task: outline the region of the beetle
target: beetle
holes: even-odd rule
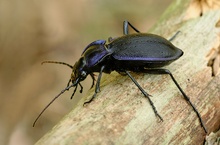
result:
[[[64,62],[50,61],[45,61],[42,63],[56,63],[66,65],[72,69],[71,76],[66,88],[59,93],[42,111],[33,123],[33,127],[36,122],[42,114],[50,105],[55,100],[62,94],[66,91],[75,86],[71,99],[74,95],[79,84],[81,93],[83,91],[83,87],[80,83],[89,75],[93,78],[91,89],[95,85],[95,92],[91,99],[85,102],[84,104],[90,103],[95,97],[98,92],[100,92],[100,84],[102,73],[110,73],[113,71],[126,74],[133,82],[148,100],[156,116],[162,121],[164,120],[159,114],[150,98],[150,94],[145,91],[132,76],[129,71],[136,72],[140,72],[154,74],[168,74],[171,78],[179,90],[182,94],[184,98],[191,106],[198,117],[202,127],[207,134],[207,130],[199,113],[188,97],[181,88],[172,74],[168,69],[160,68],[167,65],[180,58],[183,54],[182,50],[174,46],[171,42],[176,36],[178,32],[170,39],[168,40],[158,35],[146,33],[142,33],[138,30],[130,23],[128,21],[124,21],[123,26],[123,36],[115,38],[109,38],[109,43],[107,44],[105,40],[97,40],[89,44],[83,51],[79,60],[73,66]],[[99,72],[98,78],[96,84],[96,86],[95,81],[94,72]],[[129,34],[129,26],[138,33]]]

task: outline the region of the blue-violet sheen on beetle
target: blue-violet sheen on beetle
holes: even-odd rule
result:
[[[149,96],[150,96],[138,83],[131,75],[128,71],[139,72],[154,74],[168,74],[171,78],[179,90],[182,94],[184,98],[191,106],[198,117],[201,125],[206,133],[207,131],[201,117],[199,113],[188,97],[181,88],[175,79],[170,71],[161,67],[168,65],[179,58],[183,55],[183,51],[175,46],[170,42],[174,39],[176,35],[175,35],[169,40],[157,35],[145,33],[142,33],[127,21],[124,21],[123,30],[124,36],[118,37],[113,39],[109,37],[109,44],[104,40],[98,40],[93,42],[86,47],[83,52],[79,60],[75,64],[74,66],[63,62],[49,61],[45,61],[42,63],[56,63],[65,65],[69,66],[72,70],[71,77],[67,85],[67,87],[58,94],[42,111],[36,119],[33,125],[34,126],[36,122],[42,114],[49,106],[53,101],[66,91],[72,87],[76,87],[75,88],[71,97],[72,98],[76,91],[78,86],[80,86],[80,92],[82,92],[83,88],[80,82],[82,81],[89,75],[93,78],[92,87],[94,86],[95,82],[94,72],[99,72],[98,78],[95,87],[95,92],[93,96],[87,101],[83,104],[90,103],[94,99],[96,95],[100,90],[100,84],[102,73],[110,73],[113,71],[126,74],[135,84],[143,94],[148,100],[156,116],[160,118],[163,121],[162,117],[158,113],[154,105]],[[129,34],[129,26],[134,29],[137,33],[133,34]]]

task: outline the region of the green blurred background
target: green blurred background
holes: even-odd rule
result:
[[[83,0],[79,1],[67,0],[60,1],[8,0],[0,0],[0,144],[23,145],[33,144],[57,123],[63,116],[69,112],[83,95],[77,92],[73,100],[69,99],[72,91],[67,92],[52,104],[39,120],[34,128],[32,126],[33,121],[48,102],[65,87],[70,77],[71,71],[67,66],[49,64],[41,65],[42,60],[50,60],[63,61],[73,65],[78,59],[83,49],[91,42],[98,39],[108,39],[109,36],[116,37],[122,35],[122,24],[124,20],[128,20],[137,28],[143,32],[147,32],[156,21],[171,2],[171,0],[138,0],[134,1],[128,0],[113,0],[109,1],[99,0]],[[88,78],[83,84],[85,94],[90,87],[92,79]]]

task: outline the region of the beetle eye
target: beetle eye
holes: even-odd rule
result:
[[[86,77],[86,75],[87,75],[85,71],[82,71],[81,74],[81,76]]]

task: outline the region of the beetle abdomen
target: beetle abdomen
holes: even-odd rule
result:
[[[163,62],[169,61],[173,61],[177,59],[183,55],[183,54],[182,50],[181,50],[176,47],[170,42],[164,38],[160,36],[152,34],[145,34],[141,33],[143,34],[134,34],[126,35],[116,39],[113,41],[108,45],[109,50],[113,52],[112,56],[117,60],[141,61],[152,62],[164,61]]]

